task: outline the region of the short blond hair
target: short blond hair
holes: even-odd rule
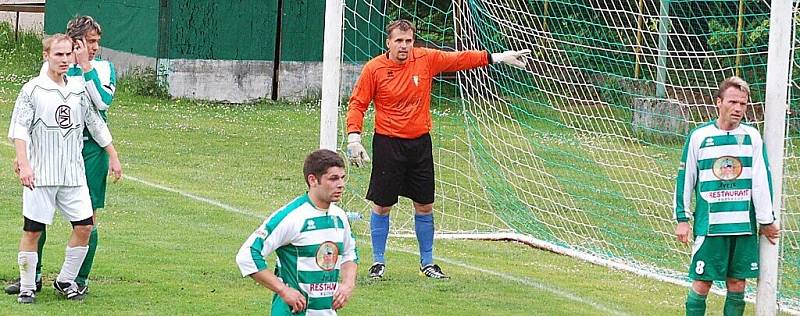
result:
[[[42,44],[43,48],[43,52],[48,53],[49,53],[52,47],[53,46],[57,43],[62,41],[66,41],[70,42],[72,48],[72,39],[68,36],[64,34],[60,33],[56,33],[44,39],[43,38]]]
[[[721,99],[723,98],[723,93],[730,88],[735,88],[747,94],[749,100],[750,93],[750,89],[749,85],[746,81],[741,78],[737,76],[733,76],[728,78],[721,82],[717,91],[714,97]]]

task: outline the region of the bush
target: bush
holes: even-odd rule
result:
[[[128,71],[118,84],[120,91],[124,93],[163,99],[170,99],[171,97],[169,93],[167,83],[160,80],[155,70],[150,67],[135,67]]]

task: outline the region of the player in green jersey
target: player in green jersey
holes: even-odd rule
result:
[[[255,281],[274,292],[271,310],[271,315],[333,315],[348,302],[355,284],[358,255],[355,241],[345,212],[333,203],[340,201],[344,186],[345,171],[343,159],[333,151],[322,149],[313,152],[306,158],[303,169],[308,191],[269,216],[249,237],[241,247],[236,257],[236,261],[242,275],[252,277]],[[274,273],[267,269],[265,258],[274,251],[279,259]]]
[[[686,301],[686,315],[705,315],[706,298],[714,280],[726,281],[727,293],[723,315],[742,315],[745,307],[744,294],[747,278],[757,278],[759,273],[758,232],[764,235],[774,244],[779,236],[779,230],[772,209],[772,194],[769,166],[763,141],[757,129],[741,123],[748,105],[750,91],[748,83],[738,77],[731,77],[721,83],[716,96],[719,118],[700,126],[690,132],[685,143],[677,179],[674,203],[676,226],[675,235],[680,242],[689,243],[692,231],[694,238],[689,275],[693,282]],[[694,212],[688,211],[692,196],[695,196]],[[688,223],[693,218],[693,227]]]

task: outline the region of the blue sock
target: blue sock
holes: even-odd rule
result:
[[[421,259],[420,263],[422,266],[434,263],[433,262],[433,251],[434,229],[434,223],[432,214],[425,215],[415,215],[415,231],[418,242]]]
[[[388,235],[390,215],[380,215],[373,212],[370,217],[370,224],[372,245],[373,257],[374,262],[386,263],[384,256]]]

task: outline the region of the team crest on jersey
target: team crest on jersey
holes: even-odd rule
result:
[[[413,77],[412,75],[412,79],[413,81],[415,86],[419,86],[419,77],[418,75],[414,75]]]
[[[715,176],[719,179],[723,181],[731,181],[737,179],[741,175],[742,171],[742,165],[741,161],[737,158],[732,156],[724,156],[715,160],[712,169]]]
[[[321,244],[317,251],[316,256],[316,263],[322,270],[326,271],[330,271],[334,269],[338,260],[339,250],[335,242],[328,241]]]
[[[55,119],[57,123],[60,128],[68,128],[72,127],[71,114],[71,108],[67,105],[60,105],[56,110],[55,115]]]

